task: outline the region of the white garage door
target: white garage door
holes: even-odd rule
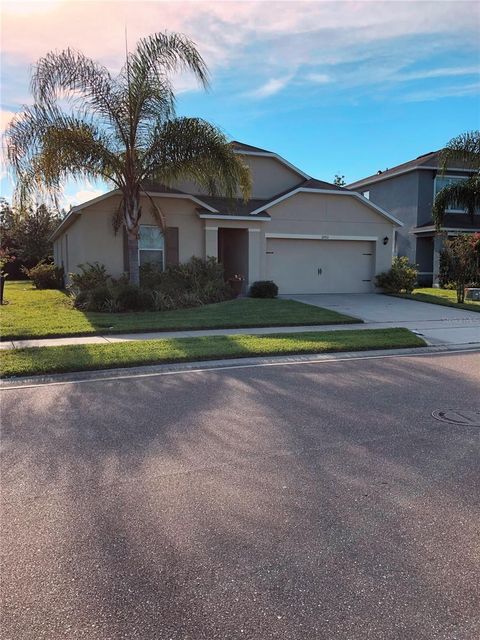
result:
[[[267,276],[277,284],[281,294],[318,293],[364,293],[373,291],[374,243],[365,241],[274,239],[267,239]]]

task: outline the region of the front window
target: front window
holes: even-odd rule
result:
[[[139,262],[140,266],[150,263],[157,264],[162,270],[164,267],[164,237],[162,231],[158,226],[140,225],[139,232]]]
[[[465,180],[468,178],[465,176],[436,176],[434,183],[434,199],[440,191],[445,187]],[[445,210],[448,212],[461,213],[465,213],[465,209],[463,209],[458,205],[454,204]]]

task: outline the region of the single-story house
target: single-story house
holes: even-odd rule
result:
[[[232,146],[250,168],[253,185],[251,199],[247,202],[208,195],[192,182],[178,184],[174,189],[156,185],[145,185],[145,189],[164,213],[167,229],[164,235],[156,225],[148,197],[143,198],[139,245],[139,263],[156,262],[162,266],[186,261],[193,256],[217,258],[224,266],[226,277],[241,273],[247,285],[257,280],[274,280],[283,294],[320,293],[357,293],[374,291],[374,275],[390,268],[393,254],[395,229],[403,224],[382,208],[358,193],[311,177],[276,153],[238,142],[231,142]],[[55,263],[64,267],[66,273],[75,271],[81,263],[97,261],[104,264],[111,275],[118,276],[129,269],[125,232],[121,229],[116,232],[112,222],[120,202],[119,191],[111,192],[72,208],[53,234]]]

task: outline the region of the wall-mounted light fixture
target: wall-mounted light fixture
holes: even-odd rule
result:
[[[385,236],[383,240],[383,244],[386,245],[388,244],[389,240],[388,236]]]

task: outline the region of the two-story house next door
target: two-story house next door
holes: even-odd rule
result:
[[[396,255],[407,256],[411,262],[417,264],[419,269],[419,284],[429,286],[438,284],[440,254],[442,249],[445,237],[452,236],[467,232],[480,231],[480,216],[476,215],[473,221],[463,209],[455,208],[446,211],[443,228],[437,232],[432,219],[432,208],[435,195],[445,186],[453,181],[465,180],[472,173],[471,169],[460,166],[451,167],[445,173],[441,171],[439,160],[439,150],[420,156],[413,160],[347,185],[349,189],[357,191],[374,203],[389,211],[405,225],[396,232]]]

